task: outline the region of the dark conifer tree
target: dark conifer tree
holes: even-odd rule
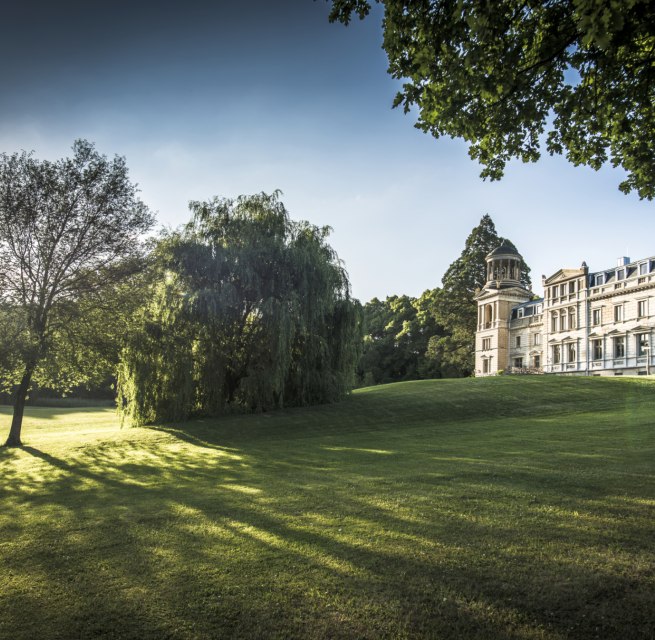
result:
[[[467,239],[461,255],[449,267],[442,278],[443,286],[438,295],[434,307],[436,320],[445,327],[447,332],[445,336],[431,338],[428,353],[445,367],[447,375],[456,376],[470,376],[474,369],[474,347],[477,322],[477,305],[474,295],[486,284],[486,256],[505,240],[497,234],[494,223],[489,215],[485,214],[477,227],[473,229]],[[531,287],[529,266],[523,263],[521,282],[527,289]]]

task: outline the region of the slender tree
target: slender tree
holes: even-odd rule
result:
[[[137,196],[137,187],[129,180],[125,159],[118,157],[110,160],[99,154],[89,142],[80,139],[74,143],[72,157],[53,162],[36,160],[31,154],[0,155],[0,314],[9,319],[17,338],[13,346],[5,351],[2,381],[14,390],[14,410],[7,445],[19,447],[25,401],[34,378],[50,370],[61,370],[64,359],[69,365],[79,353],[74,347],[78,336],[73,327],[89,326],[92,310],[107,299],[107,292],[142,269],[144,252],[140,237],[154,224],[154,218]]]
[[[351,298],[347,274],[327,240],[329,229],[291,221],[277,193],[190,203],[193,219],[185,228],[162,239],[156,251],[160,277],[143,312],[141,325],[123,354],[119,375],[119,407],[134,424],[183,419],[194,414],[216,415],[227,411],[260,411],[284,406],[312,404],[339,399],[351,388],[359,344],[359,307]]]

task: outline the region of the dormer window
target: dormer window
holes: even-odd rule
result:
[[[644,262],[639,265],[639,274],[642,275],[646,275],[648,272],[648,268],[649,264],[648,262]]]
[[[595,286],[599,286],[603,284],[603,274],[596,274],[595,277]]]
[[[625,269],[618,269],[616,272],[616,274],[617,280],[621,280],[625,279]]]

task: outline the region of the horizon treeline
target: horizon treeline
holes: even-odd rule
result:
[[[418,298],[396,295],[362,304],[352,297],[347,271],[328,240],[331,229],[291,219],[277,192],[190,202],[191,220],[179,229],[162,231],[157,238],[146,238],[156,221],[130,180],[124,158],[106,159],[87,140],[74,143],[72,157],[53,162],[38,160],[31,154],[0,155],[0,306],[0,398],[15,404],[8,444],[19,445],[24,405],[36,396],[116,397],[120,413],[134,424],[184,420],[192,416],[261,411],[338,401],[355,387],[405,380],[472,375],[477,311],[475,296],[486,280],[486,256],[502,242],[489,215],[485,214],[466,240],[463,251],[444,273],[441,286],[426,291]],[[524,265],[522,283],[530,287],[529,269]]]

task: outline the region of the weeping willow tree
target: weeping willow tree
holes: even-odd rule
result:
[[[158,274],[148,302],[142,310],[140,324],[123,353],[119,371],[119,408],[133,424],[183,420],[192,415],[214,415],[230,411],[262,411],[275,408],[332,402],[343,397],[352,386],[361,337],[359,304],[351,298],[347,273],[328,242],[329,228],[291,221],[277,191],[271,195],[264,194],[191,203],[192,221],[181,230],[164,236],[155,251]]]

